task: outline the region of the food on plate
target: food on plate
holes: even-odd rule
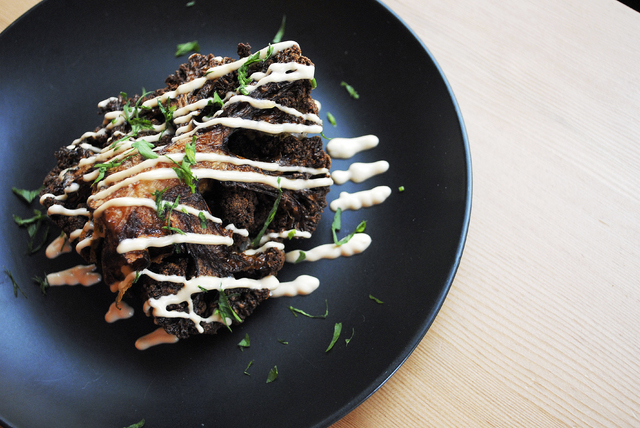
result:
[[[103,124],[56,152],[57,166],[46,176],[39,201],[47,208],[49,217],[66,233],[73,248],[89,262],[98,266],[105,283],[117,294],[116,305],[127,295],[136,295],[144,301],[144,311],[169,334],[181,339],[194,334],[214,333],[221,327],[243,322],[279,283],[275,276],[285,263],[284,240],[311,237],[322,214],[331,182],[329,156],[323,151],[321,137],[308,135],[323,132],[317,104],[310,95],[315,83],[313,62],[303,56],[296,42],[281,42],[252,53],[249,45],[238,45],[238,60],[194,53],[166,82],[167,87],[132,97],[122,94],[99,103]]]

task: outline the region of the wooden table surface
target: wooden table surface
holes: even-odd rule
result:
[[[472,153],[474,189],[472,219],[463,259],[448,297],[434,324],[410,358],[379,391],[333,427],[640,427],[640,14],[614,0],[389,0],[385,3],[413,29],[432,52],[451,84],[464,116]],[[0,0],[0,30],[38,2],[34,0]]]

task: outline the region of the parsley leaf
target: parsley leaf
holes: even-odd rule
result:
[[[133,154],[129,154],[118,161],[113,161],[106,163],[98,163],[93,166],[99,168],[99,173],[97,177],[91,185],[94,185],[101,181],[105,176],[108,169],[116,168],[121,166],[125,161],[135,155]]]
[[[156,153],[151,150],[155,147],[152,143],[148,142],[144,140],[137,141],[132,144],[132,147],[138,150],[139,154],[146,159],[155,159],[159,157]]]
[[[207,227],[207,220],[204,214],[204,212],[199,212],[198,216],[200,221],[200,226],[202,229],[206,229]]]
[[[295,237],[297,232],[295,231],[297,230],[293,229],[289,232],[288,232],[287,236],[290,241],[293,237]]]
[[[20,189],[13,187],[12,188],[13,193],[20,197],[28,203],[31,203],[44,187],[44,186],[38,189],[34,190],[30,190]]]
[[[192,41],[190,42],[179,44],[177,45],[177,49],[175,55],[175,57],[179,57],[184,55],[192,51],[194,52],[198,52],[201,50],[197,41]]]
[[[345,339],[345,347],[348,346],[348,345],[353,338],[355,333],[355,329],[353,327],[352,329],[352,333],[351,337],[350,337],[347,339]]]
[[[273,44],[278,43],[281,41],[284,34],[286,21],[286,15],[283,15],[282,21],[278,31],[277,32],[272,41]]]
[[[260,50],[247,58],[247,59],[238,70],[238,78],[239,86],[237,89],[240,93],[244,95],[248,95],[248,90],[247,92],[246,87],[251,81],[250,77],[248,77],[248,70],[250,66],[256,63],[267,61],[273,53],[273,48],[270,44],[266,54],[265,58],[260,58]]]
[[[258,234],[252,242],[252,247],[257,247],[259,244],[262,237],[266,231],[269,225],[273,220],[277,211],[278,206],[280,202],[282,194],[282,190],[280,186],[280,176],[277,180],[278,188],[278,195],[264,225]]]
[[[370,294],[369,293],[369,298],[379,304],[383,304],[384,302],[379,299],[375,297]]]
[[[278,372],[277,366],[274,366],[269,372],[266,382],[266,383],[270,383],[276,380],[278,376],[279,373]]]
[[[245,350],[243,349],[246,348],[250,347],[250,341],[248,333],[246,333],[244,338],[238,344],[241,350]]]
[[[5,273],[11,281],[13,286],[14,295],[17,299],[18,295],[18,290],[26,299],[27,297],[18,284],[15,280],[11,272],[5,267],[4,270]]]
[[[196,2],[195,1],[191,1],[187,3],[186,2],[186,7],[190,7],[194,6]]]
[[[342,323],[336,323],[334,326],[334,330],[333,337],[329,345],[325,351],[325,352],[329,352],[333,347],[337,341],[341,333],[342,327]]]
[[[305,260],[306,258],[306,253],[303,251],[299,250],[299,254],[298,257],[294,263],[295,264],[296,264]]]
[[[405,191],[405,187],[403,186],[399,186],[398,190],[399,192],[403,192]]]
[[[288,345],[289,343],[289,342],[283,339],[277,339],[278,342],[284,345]]]
[[[254,362],[254,360],[251,360],[248,364],[243,373],[248,376],[250,376],[250,373],[248,373],[249,368],[251,367]]]
[[[311,79],[311,85],[312,89],[315,89],[317,86],[317,82],[315,78]]]
[[[334,126],[334,127],[338,125],[337,124],[334,116],[329,112],[327,112],[327,118],[330,124]]]
[[[143,419],[137,423],[131,425],[125,428],[142,428],[145,424],[145,419]]]
[[[177,166],[172,167],[179,179],[189,187],[192,193],[195,193],[195,187],[197,179],[193,174],[190,167],[196,163],[195,157],[196,149],[196,139],[195,135],[191,144],[187,143],[185,146],[185,155],[181,163],[179,164],[174,160],[168,156],[165,156]]]
[[[325,302],[326,310],[324,315],[311,315],[300,309],[294,308],[293,306],[289,306],[290,311],[294,314],[295,318],[296,317],[300,314],[307,317],[311,318],[320,319],[326,319],[328,315],[328,303],[326,299],[325,298]]]
[[[352,86],[347,83],[343,81],[341,83],[342,88],[343,87],[345,87],[350,96],[355,99],[359,99],[359,95]]]
[[[46,221],[48,217],[39,210],[34,210],[34,217],[24,219],[16,215],[12,216],[17,225],[22,227],[26,227],[29,236],[27,253],[30,255],[40,250],[47,241],[49,232],[49,225]],[[37,235],[43,223],[45,224],[45,229],[40,243],[34,247],[34,243]]]
[[[233,309],[229,303],[228,297],[222,288],[219,290],[218,307],[216,311],[222,319],[222,323],[232,332],[230,325],[226,323],[227,318],[234,319],[241,324],[243,321]]]
[[[362,221],[356,228],[355,231],[349,234],[340,240],[338,240],[337,236],[336,231],[340,230],[341,226],[341,208],[338,208],[335,213],[333,222],[332,223],[332,231],[334,242],[336,246],[340,246],[346,243],[357,233],[362,233],[366,228],[366,221]]]
[[[45,273],[43,277],[34,276],[32,279],[35,283],[39,285],[41,291],[44,295],[48,294],[46,290],[50,287],[46,274]]]

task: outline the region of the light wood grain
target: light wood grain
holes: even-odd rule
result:
[[[640,15],[615,0],[524,0],[509,2],[502,0],[390,0],[385,3],[407,23],[431,50],[450,82],[462,110],[472,150],[474,182],[473,215],[465,253],[453,287],[435,323],[411,357],[381,389],[333,427],[573,427],[640,427],[640,138]],[[0,29],[9,24],[36,1],[0,0]]]

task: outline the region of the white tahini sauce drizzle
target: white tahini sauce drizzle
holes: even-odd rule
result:
[[[61,205],[52,205],[47,211],[47,215],[53,215],[76,216],[82,216],[91,217],[91,213],[85,208],[73,209],[68,209]]]
[[[367,249],[371,243],[371,237],[365,233],[356,233],[348,242],[340,246],[333,244],[324,244],[307,251],[304,251],[306,257],[305,257],[304,261],[312,262],[322,259],[334,259],[340,257],[349,257],[353,255],[361,253]],[[301,250],[294,250],[286,253],[286,261],[290,263],[296,263],[300,256]]]
[[[305,275],[301,275],[294,280],[289,282],[281,282],[276,289],[271,291],[271,297],[275,298],[285,296],[309,295],[319,287],[319,280],[313,276]]]
[[[391,195],[391,189],[387,186],[378,186],[372,189],[353,193],[341,192],[338,199],[335,200],[330,203],[330,209],[335,212],[339,207],[342,211],[349,210],[357,210],[364,207],[364,208],[379,204],[385,201]]]
[[[174,244],[185,243],[207,245],[233,245],[233,239],[230,237],[210,234],[188,233],[180,234],[175,232],[174,234],[157,237],[146,237],[125,239],[118,245],[116,249],[119,254],[127,253],[131,251],[142,250],[151,247],[166,247]]]
[[[134,309],[124,301],[118,302],[120,303],[112,302],[105,316],[105,322],[111,323],[123,319],[127,319],[132,317],[134,313]]]
[[[66,234],[62,234],[55,239],[50,243],[46,249],[45,253],[47,258],[52,259],[57,257],[62,254],[71,252],[72,250],[69,239]]]
[[[101,281],[101,275],[95,271],[96,267],[93,263],[92,265],[79,265],[69,269],[54,273],[48,274],[46,278],[48,282],[51,286],[72,285],[82,284],[84,286],[89,286],[97,283]]]
[[[351,164],[347,171],[342,171],[338,170],[333,172],[331,176],[334,182],[339,185],[344,183],[350,180],[356,183],[360,183],[376,175],[382,174],[388,170],[390,164],[386,161],[382,160],[371,163],[355,163]]]
[[[145,350],[151,347],[161,344],[171,344],[176,343],[180,340],[175,336],[168,333],[162,328],[158,328],[153,332],[141,337],[135,341],[135,347],[139,350]]]
[[[347,159],[352,157],[359,152],[373,148],[377,146],[379,142],[378,136],[373,135],[366,135],[361,137],[351,138],[334,138],[329,141],[327,145],[327,151],[332,158]]]

